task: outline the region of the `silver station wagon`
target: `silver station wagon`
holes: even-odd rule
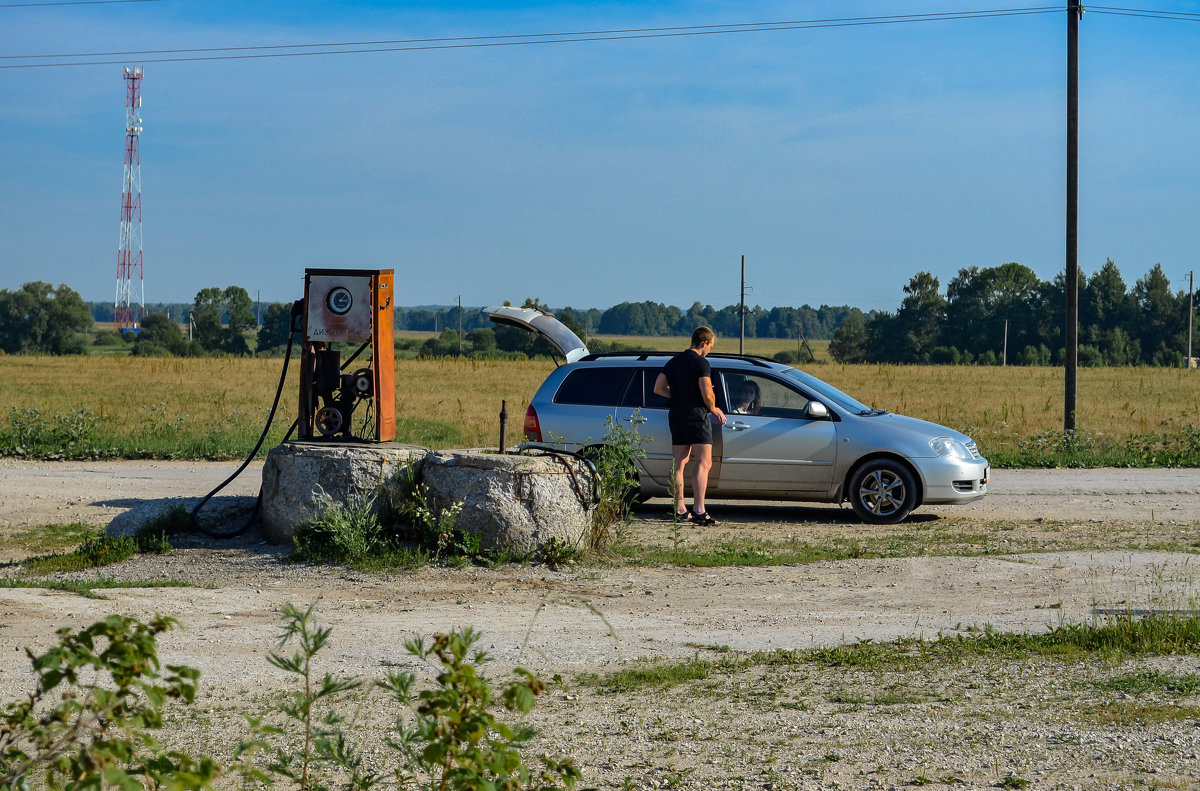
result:
[[[869,407],[808,373],[764,357],[708,354],[718,406],[727,414],[727,425],[714,424],[713,464],[708,483],[708,497],[841,503],[848,501],[859,518],[868,523],[897,523],[922,504],[965,504],[986,495],[990,469],[971,437],[940,425]],[[538,332],[560,350],[566,361],[547,377],[530,402],[524,428],[526,440],[584,453],[602,440],[610,417],[616,426],[636,427],[644,442],[645,457],[638,460],[640,499],[668,496],[673,461],[666,400],[653,392],[654,381],[672,352],[634,352],[592,354],[572,331],[552,316],[533,309],[504,306],[486,310],[493,321]]]

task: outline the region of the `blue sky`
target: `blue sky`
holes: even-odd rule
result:
[[[606,307],[625,300],[728,305],[738,300],[739,256],[746,255],[751,305],[829,304],[894,311],[912,274],[930,270],[945,286],[961,268],[1019,261],[1049,280],[1064,267],[1065,17],[1064,13],[967,20],[591,42],[194,62],[154,62],[154,54],[106,65],[0,69],[0,289],[35,280],[65,283],[93,301],[114,298],[125,116],[122,62],[143,64],[142,198],[146,301],[190,301],[200,288],[237,284],[268,302],[297,299],[306,267],[394,268],[400,304],[490,304],[536,296],[553,306]],[[163,1],[0,8],[0,67],[51,62],[10,56],[366,41],[729,24],[1004,8],[993,0],[795,2],[453,3]],[[1092,14],[1081,20],[1080,266],[1088,274],[1112,257],[1130,285],[1158,262],[1178,289],[1196,263],[1200,173],[1200,23]],[[1200,2],[1161,1],[1138,6],[1200,14]]]

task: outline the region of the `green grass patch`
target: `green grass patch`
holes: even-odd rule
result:
[[[6,548],[23,550],[31,553],[46,554],[60,550],[74,548],[95,533],[96,527],[85,523],[76,522],[68,524],[49,524],[12,531],[5,542]]]
[[[959,532],[946,528],[940,521],[937,527],[913,529],[909,532],[874,536],[832,536],[820,544],[797,539],[774,540],[743,536],[726,537],[688,543],[686,533],[678,543],[671,537],[633,541],[628,538],[614,547],[614,552],[625,564],[641,566],[671,565],[701,567],[786,565],[855,559],[880,559],[931,556],[970,557],[1099,548],[1099,543],[1093,538],[1080,537],[1064,532],[1061,537],[1049,539],[1044,535],[1019,535],[1006,531],[1004,524],[997,524],[991,532]],[[1175,551],[1194,551],[1193,547],[1182,544],[1170,547]]]
[[[172,550],[167,531],[180,532],[181,524],[178,512],[187,513],[181,508],[176,508],[145,526],[136,536],[112,537],[103,532],[94,533],[86,538],[76,549],[69,553],[49,554],[27,559],[20,564],[25,571],[39,575],[71,573],[110,565],[124,561],[140,553],[167,554]],[[190,518],[186,526],[191,527]]]
[[[1181,675],[1165,673],[1155,669],[1148,669],[1136,673],[1096,682],[1095,688],[1106,691],[1113,691],[1131,695],[1137,695],[1149,693],[1158,693],[1176,696],[1192,696],[1200,694],[1200,674],[1185,674]]]
[[[986,659],[1018,660],[1035,657],[1077,662],[1093,656],[1112,661],[1149,656],[1200,654],[1200,616],[1185,617],[1154,615],[1143,618],[1112,618],[1100,624],[1063,624],[1043,634],[1000,633],[989,628],[973,634],[940,635],[935,641],[904,638],[885,643],[866,641],[848,645],[802,650],[781,650],[725,655],[711,660],[698,655],[678,662],[648,661],[608,674],[585,674],[578,677],[578,683],[611,692],[629,692],[647,688],[664,689],[688,682],[752,668],[810,666],[877,671],[906,670]]]
[[[185,587],[193,587],[190,583],[180,580],[134,580],[120,581],[109,578],[103,578],[95,580],[41,580],[19,579],[0,579],[0,589],[39,589],[56,590],[73,593],[91,599],[107,599],[107,597],[97,593],[96,590]]]
[[[1087,707],[1076,714],[1077,718],[1091,724],[1101,726],[1136,726],[1159,725],[1170,722],[1192,721],[1200,719],[1200,707],[1166,704],[1147,704],[1138,702],[1119,701]]]

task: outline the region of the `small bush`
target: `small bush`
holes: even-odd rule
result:
[[[101,456],[97,417],[90,409],[74,409],[64,413],[57,412],[49,417],[36,407],[9,407],[7,428],[0,429],[0,455],[14,456],[20,458],[59,459],[91,459]]]
[[[294,557],[299,560],[321,562],[351,563],[363,560],[384,549],[380,523],[374,511],[374,498],[362,498],[347,504],[337,503],[319,486],[314,493],[321,505],[318,516],[298,528],[293,537]]]
[[[199,674],[193,667],[168,666],[165,678],[159,671],[156,637],[177,625],[173,619],[157,616],[148,625],[128,617],[115,615],[73,634],[67,627],[58,631],[59,643],[41,656],[25,649],[37,678],[35,691],[5,707],[0,723],[0,788],[25,789],[43,783],[46,788],[83,789],[156,787],[183,790],[210,788],[220,769],[211,758],[192,758],[180,752],[164,750],[149,732],[163,727],[162,707],[169,698],[192,704]]]
[[[645,456],[644,444],[652,438],[641,436],[637,429],[638,414],[635,409],[630,429],[626,429],[614,421],[612,415],[606,416],[606,432],[601,443],[588,448],[587,456],[597,469],[599,502],[595,508],[589,544],[592,549],[603,549],[611,542],[613,527],[628,520],[630,507],[637,501],[639,484],[637,459]]]
[[[582,775],[569,758],[543,756],[540,770],[530,770],[519,751],[535,734],[527,725],[506,723],[494,711],[498,702],[510,714],[527,715],[546,685],[521,667],[514,671],[516,678],[497,690],[476,666],[490,660],[486,653],[475,648],[480,634],[468,628],[434,636],[429,644],[419,637],[404,644],[409,653],[432,666],[435,686],[416,693],[416,674],[393,671],[373,686],[387,692],[403,709],[396,719],[396,733],[385,742],[395,753],[385,759],[398,788],[447,789],[458,791],[547,791],[572,787]],[[289,603],[283,609],[284,633],[279,647],[298,644],[291,656],[273,652],[268,658],[273,665],[297,678],[298,689],[281,697],[276,706],[297,728],[291,732],[249,720],[256,737],[242,744],[237,757],[242,760],[268,747],[267,738],[278,737],[278,745],[265,772],[240,764],[245,776],[270,784],[271,774],[295,782],[301,790],[327,788],[326,777],[339,774],[349,789],[369,789],[384,785],[384,775],[369,768],[363,757],[363,747],[347,730],[339,706],[352,693],[361,696],[362,681],[317,674],[316,655],[331,643],[331,629],[316,625],[311,605],[304,612]]]

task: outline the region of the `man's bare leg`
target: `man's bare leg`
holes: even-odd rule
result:
[[[685,511],[684,497],[685,477],[685,469],[690,457],[692,446],[688,445],[673,445],[672,449],[674,461],[673,480],[674,513],[678,515]]]
[[[695,462],[692,477],[693,512],[697,514],[706,513],[705,499],[709,472],[712,465],[712,446],[707,444],[699,444],[691,446],[695,454]]]

